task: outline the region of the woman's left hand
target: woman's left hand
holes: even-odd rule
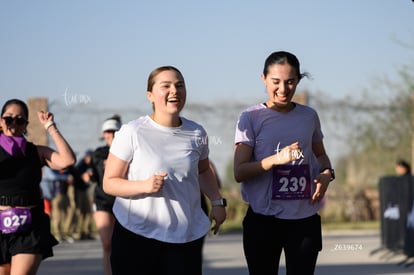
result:
[[[314,182],[316,185],[316,189],[313,195],[312,196],[311,203],[313,204],[317,202],[320,202],[324,197],[330,182],[330,176],[327,174],[322,174],[322,173],[318,175],[314,181]]]
[[[52,113],[43,111],[39,111],[38,114],[39,121],[43,124],[41,125],[43,125],[50,121],[53,121],[54,117]]]
[[[213,206],[211,209],[210,214],[210,218],[211,222],[213,220],[215,221],[214,225],[211,230],[213,231],[213,234],[216,234],[218,231],[222,223],[225,221],[226,217],[226,211],[225,207],[221,206]]]

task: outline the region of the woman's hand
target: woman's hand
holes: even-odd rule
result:
[[[148,178],[146,182],[147,184],[146,193],[155,193],[159,191],[163,186],[165,177],[169,174],[164,172],[165,173],[161,173],[153,175]]]
[[[301,159],[302,157],[303,159],[303,153],[299,145],[299,142],[295,142],[283,148],[279,151],[278,151],[273,155],[273,159],[274,159],[273,165],[279,165],[284,164]]]
[[[49,122],[53,122],[54,116],[52,113],[43,111],[39,111],[38,114],[39,121],[44,125]]]
[[[314,182],[316,185],[316,189],[313,195],[312,194],[311,204],[313,204],[317,202],[320,202],[324,197],[330,182],[330,175],[321,173],[321,174],[318,175],[314,181]]]
[[[212,226],[211,230],[215,235],[218,232],[220,227],[225,220],[226,218],[226,211],[225,207],[221,206],[213,206],[211,209],[209,219],[210,217],[210,221],[214,221],[213,228]]]

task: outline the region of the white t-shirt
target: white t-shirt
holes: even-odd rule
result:
[[[168,172],[163,188],[159,192],[152,194],[139,195],[134,197],[117,197],[114,204],[113,211],[117,219],[126,229],[145,237],[171,243],[184,243],[192,241],[201,237],[207,233],[211,225],[209,220],[201,208],[199,178],[198,167],[199,161],[207,158],[209,153],[207,135],[203,127],[195,122],[182,118],[182,125],[178,127],[165,127],[156,123],[148,116],[143,116],[122,126],[116,134],[110,149],[111,153],[123,160],[129,162],[129,169],[127,175],[127,180],[144,180],[156,173]]]
[[[309,165],[310,190],[310,194],[314,194],[315,188],[313,180],[319,173],[319,164],[312,150],[312,143],[319,142],[323,139],[320,123],[317,113],[311,108],[297,103],[294,109],[286,113],[278,112],[268,108],[263,104],[256,104],[242,112],[237,123],[235,138],[235,143],[243,143],[253,148],[253,152],[252,161],[260,160],[274,154],[286,146],[298,141],[302,151],[303,158],[297,161],[288,164],[291,165]],[[266,215],[271,215],[283,219],[298,219],[308,217],[316,213],[321,207],[321,203],[310,204],[310,199],[276,199],[273,197],[274,191],[272,187],[275,181],[274,176],[275,168],[270,171],[264,173],[254,178],[242,182],[241,187],[242,195],[243,199],[249,203],[255,213]],[[286,187],[294,189],[292,185]]]

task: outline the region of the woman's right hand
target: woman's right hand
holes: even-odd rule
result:
[[[155,174],[149,177],[146,182],[147,182],[147,189],[146,193],[155,193],[157,192],[163,187],[164,183],[164,179],[167,177],[168,173],[162,172],[164,173]]]
[[[279,151],[274,154],[273,157],[274,161],[273,165],[278,165],[285,164],[290,162],[299,160],[299,159],[303,158],[303,153],[299,145],[299,142],[295,142],[283,148]]]

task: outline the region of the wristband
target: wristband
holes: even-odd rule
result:
[[[49,127],[55,124],[54,121],[49,121],[45,124],[44,125],[44,126],[47,131]]]
[[[333,181],[335,178],[335,174],[334,169],[327,167],[322,169],[321,168],[320,173],[321,173],[325,171],[325,170],[329,170],[331,175],[330,180],[331,181]]]

